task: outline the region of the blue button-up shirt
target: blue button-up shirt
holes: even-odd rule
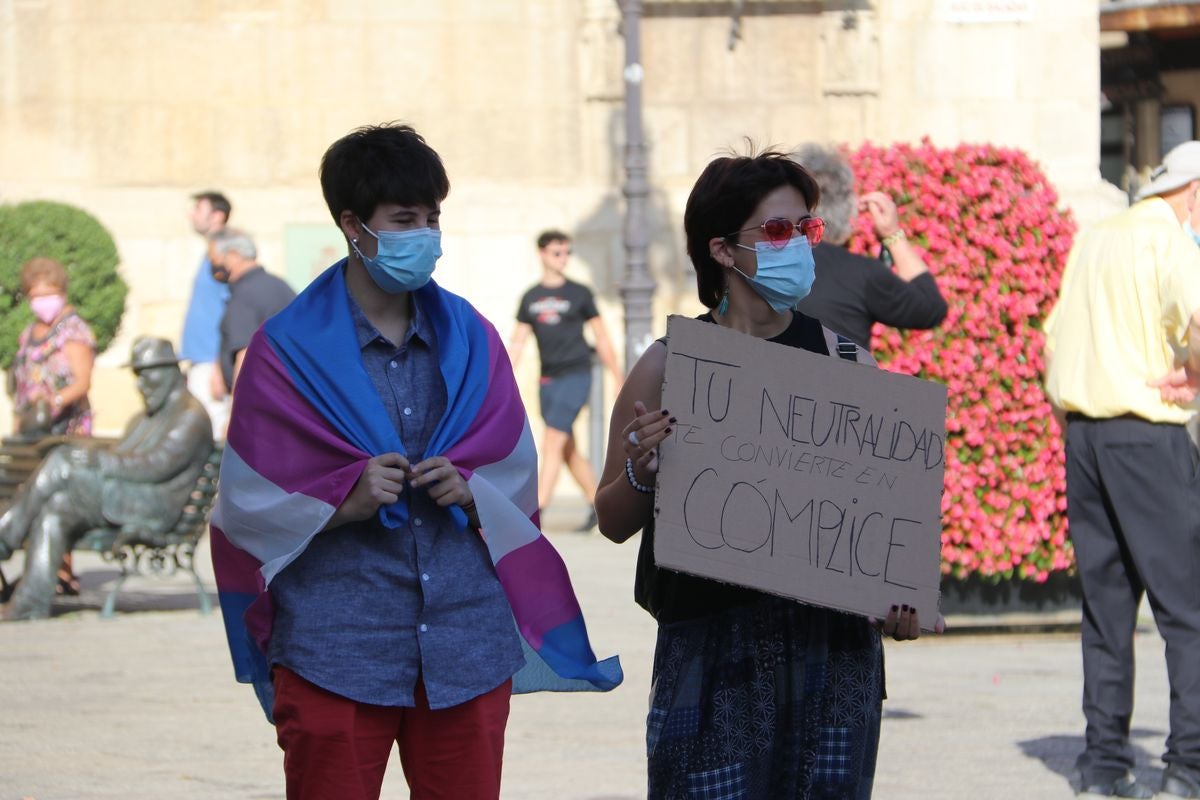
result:
[[[180,359],[196,363],[208,363],[217,361],[219,345],[219,328],[230,293],[229,286],[216,280],[212,275],[210,260],[205,256],[202,260],[195,276],[188,307],[186,312],[179,354]]]
[[[458,705],[497,687],[525,663],[510,610],[481,537],[471,529],[456,531],[450,516],[420,489],[406,489],[409,511],[408,525],[394,530],[384,527],[377,516],[322,532],[270,585],[277,612],[268,655],[271,663],[284,665],[315,685],[355,701],[384,706],[413,707],[415,681],[422,679],[433,710]],[[413,466],[429,455],[427,445],[448,404],[440,370],[433,327],[414,301],[415,316],[399,347],[384,338],[348,294],[364,365]]]

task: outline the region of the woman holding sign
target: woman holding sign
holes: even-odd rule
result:
[[[657,567],[654,561],[654,508],[659,445],[674,434],[677,419],[660,401],[668,354],[664,339],[649,346],[629,375],[613,409],[607,455],[596,505],[601,533],[618,544],[642,530],[634,596],[659,622],[647,735],[650,798],[714,796],[769,800],[815,797],[869,798],[872,788],[884,691],[881,632],[898,640],[916,639],[921,631],[916,610],[896,604],[883,623]],[[711,310],[698,319],[763,339],[829,356],[838,353],[838,338],[816,320],[791,310],[810,290],[814,277],[812,246],[819,242],[825,224],[813,215],[820,189],[811,175],[781,152],[768,151],[756,156],[716,158],[703,172],[688,199],[684,220],[688,251],[695,267],[700,301]],[[851,356],[868,363],[868,354],[855,347]]]

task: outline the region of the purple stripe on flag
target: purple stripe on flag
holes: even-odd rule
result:
[[[249,553],[234,546],[222,530],[214,525],[210,525],[210,546],[215,576],[222,592],[232,592],[256,595],[262,591],[264,586],[260,573],[261,563]]]
[[[581,610],[575,598],[565,565],[559,555],[543,536],[534,541],[509,553],[496,564],[497,575],[505,588],[510,605],[526,639],[535,650],[541,647],[544,634],[580,616]]]
[[[229,443],[244,461],[261,476],[285,491],[301,493],[336,506],[340,505],[361,474],[362,463],[370,456],[343,440],[293,386],[285,368],[260,328],[249,345],[256,359],[252,373],[243,373],[239,378],[228,436]]]
[[[250,636],[264,654],[268,651],[275,613],[272,596],[269,592],[264,589],[246,610],[244,619],[247,631]]]
[[[507,353],[494,330],[488,324],[489,367],[488,388],[479,412],[459,441],[444,454],[455,464],[465,463],[484,464],[501,462],[510,455],[520,439],[525,423],[525,410],[507,360]]]
[[[244,624],[246,629],[262,651],[266,652],[273,624],[274,610],[272,601],[260,571],[262,564],[251,554],[234,546],[221,529],[214,525],[210,525],[210,547],[214,570],[221,596],[242,595],[253,600],[246,604],[245,615],[238,625]]]

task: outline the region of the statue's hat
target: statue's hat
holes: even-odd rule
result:
[[[132,346],[131,359],[127,366],[136,371],[147,368],[172,365],[178,365],[178,360],[171,342],[165,339],[154,337],[145,336],[137,338]]]

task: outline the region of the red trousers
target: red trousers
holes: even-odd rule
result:
[[[274,715],[279,745],[283,751],[288,800],[378,800],[393,741],[397,744],[402,766],[414,800],[498,800],[500,788],[504,738],[511,696],[511,679],[489,692],[460,705],[431,711],[422,680],[416,683],[414,708],[384,707],[355,702],[322,689],[285,668],[276,665],[273,676],[275,691]]]

